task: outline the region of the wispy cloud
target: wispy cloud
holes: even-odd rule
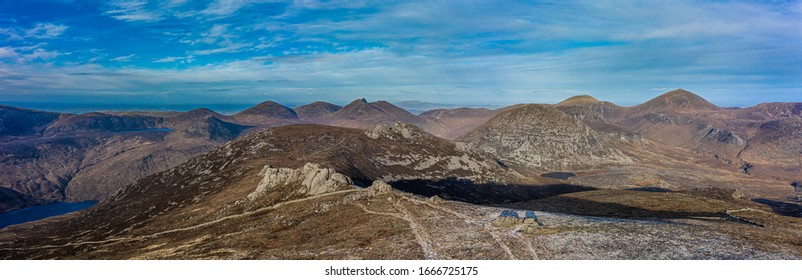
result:
[[[131,55],[120,56],[110,59],[111,61],[120,62],[128,62],[135,58],[138,55],[134,54],[129,54]]]
[[[50,39],[58,37],[65,33],[68,27],[64,25],[49,23],[37,23],[36,25],[28,29],[22,28],[0,28],[0,34],[6,35],[8,40],[19,40],[27,38],[40,39]]]
[[[25,63],[35,61],[48,61],[62,55],[70,54],[68,53],[63,53],[56,51],[50,51],[43,48],[43,44],[36,44],[38,45],[15,47],[8,46],[0,47],[0,61],[6,61],[16,63]]]
[[[195,58],[192,54],[188,56],[176,57],[169,56],[171,57],[166,57],[154,60],[153,62],[156,63],[166,63],[175,62],[177,61],[183,63],[190,63],[194,62]]]
[[[233,53],[242,51],[254,45],[254,43],[250,43],[236,42],[239,38],[236,32],[229,30],[229,24],[215,24],[210,28],[208,32],[202,33],[202,38],[190,42],[191,44],[202,43],[217,46],[214,48],[194,50],[194,54],[199,55],[207,55],[221,53]]]
[[[119,20],[135,22],[138,21],[156,21],[162,19],[162,15],[156,12],[149,10],[148,1],[142,0],[117,0],[110,3],[109,4],[110,9],[105,12],[108,15]]]
[[[234,14],[241,9],[249,5],[263,3],[274,2],[276,1],[262,0],[215,0],[205,9],[201,13],[205,15],[222,16],[230,16]]]
[[[66,30],[68,26],[62,25],[58,25],[50,23],[38,23],[36,26],[26,31],[25,37],[41,39],[46,38],[52,38],[57,37],[63,34]]]
[[[250,47],[254,44],[246,43],[228,43],[223,46],[218,48],[210,49],[198,50],[194,52],[197,55],[208,55],[222,53],[234,53],[242,51],[249,47]]]

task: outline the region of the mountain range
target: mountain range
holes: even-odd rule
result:
[[[746,108],[721,108],[681,88],[636,106],[623,107],[588,96],[575,96],[555,105],[521,104],[493,110],[478,108],[435,109],[415,115],[388,102],[359,99],[341,107],[321,101],[291,109],[270,100],[228,117],[203,108],[187,112],[110,112],[75,115],[54,113],[0,106],[0,171],[0,205],[3,211],[57,201],[102,200],[86,211],[0,230],[0,243],[7,258],[543,258],[802,258],[800,207],[789,200],[790,183],[802,177],[802,103],[768,103]],[[499,208],[537,212],[536,222],[523,218],[495,217]],[[667,235],[682,241],[671,247],[634,248],[632,244],[668,242]],[[568,251],[549,245],[532,248],[545,241],[570,245]],[[565,179],[544,176],[555,171],[569,174]],[[570,252],[585,243],[585,253]]]

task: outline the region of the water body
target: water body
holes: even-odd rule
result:
[[[189,103],[175,104],[160,104],[156,103],[150,104],[132,104],[84,103],[46,102],[26,102],[4,101],[0,100],[0,104],[53,112],[81,114],[83,113],[103,111],[173,111],[184,112],[199,108],[207,108],[219,113],[227,115],[233,114],[239,112],[257,104],[259,102],[237,104],[211,103],[193,104]]]
[[[572,177],[576,176],[576,174],[575,173],[565,172],[549,172],[551,173],[547,173],[541,174],[541,177],[551,178],[553,179],[566,180]]]
[[[82,202],[63,202],[34,206],[0,214],[0,228],[12,225],[34,221],[46,218],[65,214],[85,209],[97,203],[97,201],[86,201]]]
[[[128,130],[121,130],[113,131],[111,132],[122,133],[127,133],[146,132],[172,132],[176,131],[172,128],[150,128],[152,129],[148,129]]]

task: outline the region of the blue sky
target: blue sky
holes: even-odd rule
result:
[[[0,101],[126,103],[253,103],[270,100],[293,104],[322,100],[341,104],[362,97],[372,100],[416,100],[464,105],[533,102],[554,103],[573,95],[588,94],[624,105],[637,104],[671,89],[686,88],[722,106],[745,106],[768,101],[802,101],[802,3],[791,1],[440,1],[301,1],[225,0],[202,1],[166,0],[80,1],[0,0]]]

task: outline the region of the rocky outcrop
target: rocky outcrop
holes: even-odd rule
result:
[[[479,182],[496,181],[504,181],[497,176],[506,173],[501,165],[489,155],[480,150],[471,147],[463,143],[453,143],[435,137],[422,129],[407,123],[398,122],[393,125],[378,125],[373,129],[365,132],[365,136],[371,139],[394,146],[405,146],[416,147],[409,151],[401,153],[391,151],[370,158],[377,166],[394,167],[402,167],[415,172],[401,172],[380,178],[386,181],[391,181],[415,179],[440,179],[449,177],[469,179]]]
[[[744,145],[746,142],[732,131],[725,129],[716,128],[708,125],[708,126],[701,130],[704,132],[704,136],[701,137],[703,140],[722,144],[726,144],[731,145],[731,144],[738,145]]]
[[[376,180],[367,188],[373,192],[374,194],[378,194],[391,192],[394,190],[392,186],[381,180]]]
[[[426,200],[428,203],[437,204],[441,204],[445,202],[445,200],[439,196],[437,195],[435,195],[430,197]]]
[[[308,163],[301,168],[296,169],[290,168],[275,168],[271,166],[265,166],[259,174],[262,178],[254,191],[248,195],[248,199],[254,199],[259,197],[271,190],[279,186],[298,185],[296,194],[309,195],[316,195],[330,192],[349,185],[353,184],[352,180],[348,177],[342,174],[338,173],[333,169],[329,168],[322,168],[319,164]]]
[[[366,132],[366,136],[372,139],[378,139],[383,137],[392,140],[403,138],[407,139],[434,138],[430,134],[419,128],[413,125],[401,122],[397,122],[393,125],[389,125],[385,124],[379,125],[370,130]]]

